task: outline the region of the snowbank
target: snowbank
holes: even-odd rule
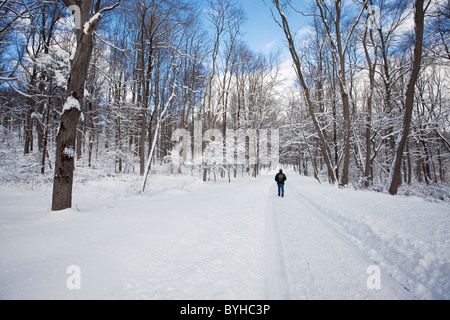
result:
[[[56,213],[50,212],[51,189],[34,191],[0,187],[0,299],[234,299],[263,298],[263,272],[260,268],[263,259],[264,219],[259,219],[264,203],[255,204],[255,197],[259,197],[263,191],[260,185],[254,181],[234,190],[229,190],[229,184],[201,184],[197,178],[186,176],[151,176],[147,193],[138,197],[128,179],[118,176],[74,185],[74,208]],[[66,271],[72,266],[78,266],[81,272],[80,289],[69,290],[67,283],[72,275]],[[255,195],[243,201],[234,201],[244,193],[244,188]]]
[[[329,223],[347,237],[378,265],[419,298],[424,299],[450,299],[450,202],[430,202],[423,198],[402,196],[392,196],[381,193],[343,189],[327,185],[311,184],[308,178],[303,178],[298,190],[304,200],[321,212]]]

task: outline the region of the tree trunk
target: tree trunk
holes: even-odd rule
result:
[[[372,44],[374,44],[373,36],[373,31],[366,29],[363,39],[363,46],[367,63],[368,63],[370,85],[369,89],[369,93],[367,99],[367,112],[365,128],[365,133],[366,155],[365,161],[364,182],[364,186],[367,188],[373,181],[372,158],[371,154],[371,150],[372,144],[371,145],[372,123],[372,110],[373,98],[375,86],[375,74],[377,62],[377,47],[374,45],[374,61],[371,60],[367,45],[367,37],[368,33]]]
[[[392,195],[396,195],[398,191],[398,188],[401,183],[401,168],[403,152],[409,135],[413,108],[415,88],[421,66],[423,46],[424,22],[424,17],[425,13],[424,6],[424,0],[416,0],[415,5],[415,31],[416,35],[414,53],[414,61],[411,76],[407,88],[405,104],[405,111],[402,129],[400,133],[396,147],[389,179],[389,193]]]
[[[272,0],[278,11],[282,21],[280,25],[284,32],[289,45],[290,52],[293,59],[297,74],[303,89],[308,107],[310,115],[319,138],[321,152],[328,170],[328,175],[330,180],[333,185],[336,181],[336,179],[331,160],[331,152],[323,134],[322,130],[318,122],[314,112],[314,106],[311,97],[310,91],[305,79],[302,71],[300,59],[297,52],[295,48],[294,40],[292,36],[288,22],[285,15],[282,11],[280,4],[278,0]]]
[[[75,167],[74,154],[77,130],[81,112],[81,108],[71,107],[63,110],[60,126],[56,139],[56,151],[54,181],[53,191],[52,210],[55,211],[63,210],[72,207],[73,172]],[[90,28],[86,33],[81,29],[77,30],[77,50],[74,58],[71,64],[71,73],[68,81],[67,94],[68,102],[71,97],[77,100],[80,107],[83,103],[84,97],[84,87],[87,76],[93,49],[93,33],[100,19],[99,15],[96,20],[90,23]],[[67,6],[78,4],[80,5],[81,13],[80,17],[74,17],[81,19],[82,26],[89,21],[92,0],[86,0],[82,3],[65,0]]]
[[[49,126],[50,120],[50,99],[48,100],[46,104],[47,108],[46,109],[46,117],[44,131],[44,135],[42,152],[41,173],[44,174],[45,172],[45,167],[46,157],[48,157],[48,149],[47,151],[48,141]],[[50,163],[50,168],[53,169],[51,168],[51,164]]]

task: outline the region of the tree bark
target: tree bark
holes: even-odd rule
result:
[[[75,149],[75,145],[77,128],[81,112],[81,108],[71,108],[67,110],[63,110],[59,130],[56,139],[56,151],[54,181],[53,191],[52,210],[58,211],[73,207],[72,206],[73,173],[75,168],[74,153],[70,151]],[[83,29],[77,30],[77,48],[75,56],[71,64],[71,73],[68,82],[67,98],[73,97],[78,101],[80,106],[83,104],[84,96],[84,87],[87,76],[93,49],[93,33],[101,17],[90,23],[90,27],[85,34]],[[81,11],[80,17],[74,17],[81,19],[81,27],[89,20],[92,0],[86,0],[81,3],[79,2],[74,3],[68,0],[64,2],[68,7],[75,4],[79,4]]]
[[[375,86],[375,73],[377,65],[377,46],[374,45],[374,60],[372,63],[368,49],[367,42],[367,37],[369,32],[370,39],[372,44],[374,44],[373,35],[373,31],[366,29],[363,39],[363,46],[367,63],[368,64],[370,85],[369,89],[369,93],[367,99],[367,112],[365,128],[365,134],[366,152],[364,178],[364,186],[367,188],[373,181],[373,175],[372,162],[371,149],[372,145],[371,141],[372,129],[372,110],[373,98]]]
[[[414,53],[414,60],[410,79],[408,83],[405,102],[405,110],[402,129],[398,138],[389,179],[389,193],[392,195],[396,195],[401,182],[401,168],[403,152],[409,135],[413,108],[415,88],[421,66],[423,47],[424,21],[425,12],[424,7],[424,0],[416,0],[415,5],[415,33],[416,35]]]

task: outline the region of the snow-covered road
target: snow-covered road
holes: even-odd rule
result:
[[[415,197],[394,197],[379,193],[342,189],[288,172],[285,198],[278,198],[273,174],[235,180],[201,183],[194,176],[153,176],[146,195],[134,196],[129,182],[122,176],[77,184],[74,191],[74,209],[56,213],[49,211],[51,190],[20,190],[10,187],[0,187],[0,299],[450,299],[450,224],[448,203],[434,203]],[[80,288],[71,288],[71,283],[78,276],[81,284]],[[70,270],[82,271],[78,275]]]
[[[268,290],[269,298],[282,299],[414,299],[414,296],[377,266],[354,245],[327,222],[319,211],[301,193],[301,179],[295,175],[291,175],[286,189],[287,197],[279,198],[276,194],[276,188],[272,187],[267,214],[269,218],[268,232],[272,233],[268,238],[277,245],[269,244],[270,256],[277,256],[278,265],[268,273],[268,279],[277,290]]]

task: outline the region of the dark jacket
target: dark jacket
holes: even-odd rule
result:
[[[275,181],[280,185],[284,185],[284,184],[287,179],[286,175],[283,173],[278,173],[275,177]]]

